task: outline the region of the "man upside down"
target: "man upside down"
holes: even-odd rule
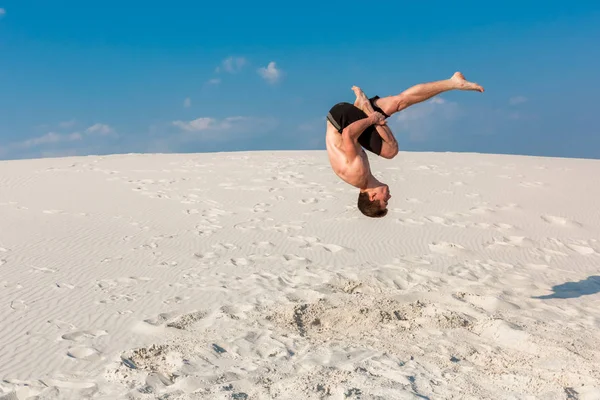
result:
[[[392,115],[414,105],[447,91],[458,90],[484,92],[483,86],[467,81],[461,72],[456,72],[450,79],[418,84],[396,95],[381,98],[377,95],[369,99],[358,86],[351,87],[357,97],[354,104],[341,102],[333,106],[327,116],[326,146],[332,170],[345,182],[359,189],[358,208],[365,215],[371,217],[382,217],[386,215],[388,202],[391,197],[388,185],[376,179],[371,172],[367,155],[364,149],[389,160],[398,155],[398,144],[386,121]]]

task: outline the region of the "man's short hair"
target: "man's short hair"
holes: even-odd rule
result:
[[[377,218],[383,217],[387,214],[388,210],[384,208],[379,200],[375,200],[371,201],[367,192],[360,192],[358,198],[358,207],[361,212],[366,216]]]

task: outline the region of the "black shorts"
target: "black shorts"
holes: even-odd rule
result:
[[[342,102],[333,106],[330,110],[327,117],[329,121],[338,131],[341,134],[344,128],[345,128],[352,123],[361,119],[367,118],[367,115],[361,110],[352,104],[344,102]],[[383,141],[376,129],[375,125],[371,125],[359,136],[358,143],[364,148],[379,156],[381,153]],[[376,96],[370,99],[369,99],[374,109],[388,117],[381,109],[374,104],[374,101],[380,97]]]

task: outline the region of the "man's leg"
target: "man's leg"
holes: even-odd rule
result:
[[[422,102],[442,93],[447,91],[454,90],[474,91],[483,92],[484,88],[475,83],[467,81],[461,72],[457,72],[449,79],[426,83],[418,84],[404,91],[398,95],[380,98],[376,100],[376,105],[382,109],[386,114],[391,115],[404,109],[412,105]]]
[[[385,124],[381,125],[375,125],[377,132],[382,140],[380,156],[387,159],[392,159],[398,154],[398,144],[390,128]],[[354,86],[352,89],[356,96],[356,100],[354,104],[357,108],[361,109],[365,114],[370,115],[375,112],[369,100],[359,87]]]

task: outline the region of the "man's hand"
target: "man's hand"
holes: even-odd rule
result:
[[[379,112],[374,111],[369,117],[373,124],[381,125],[385,125],[386,123],[385,116]]]

